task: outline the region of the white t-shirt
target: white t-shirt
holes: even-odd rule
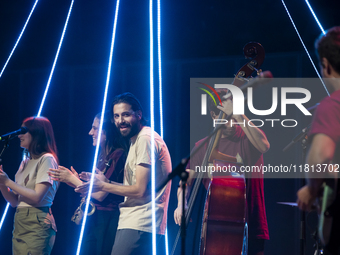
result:
[[[150,195],[143,198],[137,198],[125,197],[124,202],[120,204],[120,216],[118,229],[133,229],[152,233],[151,184],[151,178],[146,190]],[[131,143],[125,166],[124,175],[124,185],[134,185],[136,182],[136,166],[142,164],[151,165],[151,127],[143,127],[135,139],[131,139]],[[171,171],[171,161],[168,149],[165,143],[159,135],[154,131],[155,149],[155,163],[156,187],[166,178]],[[162,190],[156,193],[155,207],[156,213],[156,233],[164,235],[167,221],[167,212],[171,185],[170,181]]]
[[[47,172],[51,168],[57,169],[58,165],[55,159],[51,153],[47,153],[36,159],[27,159],[22,161],[18,171],[15,176],[15,182],[20,185],[27,188],[34,190],[36,184],[41,183],[49,183],[51,184],[45,196],[39,204],[31,205],[23,201],[21,195],[18,196],[18,200],[19,202],[18,207],[43,207],[47,206],[49,207],[52,205],[54,197],[56,193],[60,183],[56,181],[51,180]]]

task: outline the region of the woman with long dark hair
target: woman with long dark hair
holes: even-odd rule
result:
[[[48,173],[49,168],[54,168],[58,166],[57,150],[52,126],[49,120],[43,117],[29,117],[23,121],[22,126],[28,129],[27,133],[19,135],[20,142],[20,146],[26,150],[26,157],[21,163],[18,171],[15,176],[15,182],[10,179],[0,165],[0,190],[5,199],[10,203],[12,207],[17,207],[14,220],[14,226],[12,242],[13,252],[14,255],[25,254],[50,254],[54,244],[57,228],[51,211],[51,207],[60,182],[52,180]]]
[[[87,218],[87,224],[82,245],[81,254],[97,255],[104,254],[111,254],[111,252],[114,241],[119,218],[119,203],[123,202],[124,197],[100,191],[92,193],[92,201],[95,207],[94,213]],[[97,171],[104,175],[108,180],[120,183],[123,182],[125,159],[126,160],[127,141],[121,137],[116,127],[111,121],[109,111],[104,114],[101,138],[99,143],[100,149],[97,165]],[[58,169],[50,169],[50,176],[55,180],[66,183],[73,188],[83,183],[72,166],[70,170],[60,165]],[[93,140],[93,146],[97,146],[97,141],[99,137],[99,130],[101,115],[99,112],[95,117],[89,134]],[[81,218],[77,219],[78,216],[74,216],[75,220],[79,225]]]

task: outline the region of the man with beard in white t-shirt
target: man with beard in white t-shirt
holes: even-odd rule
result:
[[[120,204],[120,215],[118,228],[114,245],[111,254],[127,255],[136,254],[145,254],[145,252],[152,252],[152,219],[151,186],[151,139],[152,129],[146,126],[142,108],[137,98],[130,93],[124,93],[115,97],[112,104],[113,115],[113,119],[122,136],[130,139],[130,147],[125,166],[124,175],[124,181],[123,185],[118,183],[110,182],[98,174],[94,180],[93,189],[94,192],[99,190],[125,196],[124,202]],[[163,189],[156,193],[155,198],[157,254],[165,254],[165,234],[167,218],[167,213],[171,183],[168,183]],[[165,143],[161,137],[155,132],[153,132],[154,141],[155,177],[156,187],[171,171],[171,161],[169,152]],[[90,183],[87,183],[77,187],[76,191],[81,192],[87,192]],[[89,174],[83,174],[82,177],[88,178]]]

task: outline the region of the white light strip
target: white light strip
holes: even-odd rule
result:
[[[31,17],[39,0],[36,0],[27,19],[25,24],[12,50],[0,74],[0,78],[1,77],[4,71],[12,56],[22,36]],[[0,228],[1,230],[1,225]]]
[[[312,8],[311,5],[310,5],[308,0],[306,0],[304,1],[308,4],[307,5],[309,8],[313,16],[321,30],[324,35],[326,34],[325,31],[319,21]]]
[[[45,90],[41,104],[37,116],[39,117],[41,114],[42,109],[48,92],[50,85],[51,80],[53,75],[56,63],[58,59],[59,54],[63,41],[64,37],[67,27],[69,19],[72,9],[74,1],[75,0],[72,0],[68,13],[67,17],[62,34],[59,44],[58,48],[53,64],[50,74]]]
[[[299,33],[291,16],[285,4],[284,0],[281,0],[288,15],[295,30],[305,50],[312,65],[316,72],[328,95],[328,96],[330,95],[328,90],[325,84],[316,67],[312,59]]]
[[[160,0],[157,0],[157,28],[158,48],[158,65],[159,85],[159,97],[160,125],[160,134],[162,138],[163,139],[164,139],[163,118],[163,109],[162,82],[162,71],[161,50],[161,5]],[[168,248],[168,232],[166,227],[165,238],[165,247],[166,255],[170,254],[169,253]]]
[[[86,201],[86,205],[84,213],[80,235],[77,248],[77,253],[75,254],[79,255],[81,247],[84,232],[86,223],[87,215],[89,204],[91,197],[93,185],[93,181],[96,167],[97,163],[99,148],[101,137],[102,131],[102,127],[103,123],[108,91],[111,72],[112,60],[114,46],[116,33],[116,29],[118,17],[118,13],[120,0],[117,0],[115,10],[114,22],[112,36],[110,52],[108,68],[106,83],[102,108],[101,115],[101,119],[98,134],[99,134],[96,147],[94,159],[92,168],[92,172],[89,190],[88,195]]]
[[[154,149],[155,144],[154,139],[154,81],[153,76],[154,72],[153,51],[154,50],[153,41],[153,0],[149,0],[149,14],[150,36],[150,99],[151,133],[151,189],[152,211],[152,255],[156,255],[156,249],[157,251],[156,242],[156,228],[155,207],[155,158],[154,153],[155,147]]]
[[[10,203],[7,203],[7,204],[4,211],[0,224],[0,231],[1,229],[6,216]]]
[[[157,0],[157,26],[158,50],[158,65],[159,85],[159,94],[160,114],[160,134],[163,139],[163,106],[162,87],[162,71],[161,52],[161,11],[160,0]]]

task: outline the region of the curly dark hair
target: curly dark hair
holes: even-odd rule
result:
[[[330,29],[329,29],[326,34],[321,34],[315,43],[316,54],[317,54],[320,64],[322,64],[321,60],[323,59],[321,58],[326,58],[329,62],[336,72],[340,74],[340,27],[334,27]]]

